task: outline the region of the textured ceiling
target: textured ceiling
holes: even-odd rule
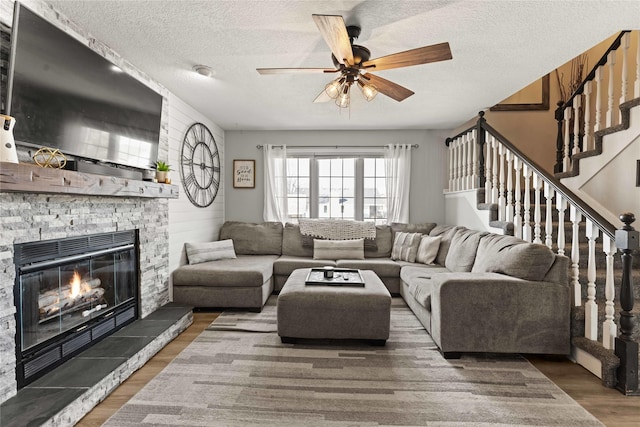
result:
[[[179,97],[226,130],[283,129],[430,129],[455,127],[620,30],[640,28],[640,1],[553,1],[494,1],[472,0],[448,1],[405,1],[395,0],[373,1],[296,0],[230,1],[49,0],[52,5]],[[372,58],[446,41],[450,43],[453,60],[378,72],[380,76],[413,90],[416,94],[400,103],[381,95],[369,104],[355,92],[350,110],[341,110],[332,103],[316,104],[312,102],[332,77],[320,74],[258,75],[256,67],[332,67],[330,52],[312,19],[313,14],[342,14],[347,25],[360,25],[363,31],[356,42],[372,50]],[[206,78],[193,72],[192,66],[204,63],[216,70],[215,78]]]

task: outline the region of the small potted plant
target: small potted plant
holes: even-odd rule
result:
[[[162,183],[167,183],[168,179],[168,172],[171,170],[170,165],[162,161],[157,161],[156,164],[156,178],[157,182]]]

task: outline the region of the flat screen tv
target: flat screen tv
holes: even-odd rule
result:
[[[9,71],[8,115],[15,117],[14,135],[17,145],[40,148],[44,146],[59,149],[62,153],[90,160],[142,169],[152,169],[157,159],[162,106],[162,96],[79,41],[20,4],[15,3]]]

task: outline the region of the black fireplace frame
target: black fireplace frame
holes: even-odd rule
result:
[[[139,290],[140,278],[139,229],[126,231],[103,233],[83,236],[39,241],[19,244],[14,244],[14,262],[16,270],[14,289],[14,296],[16,327],[15,345],[16,353],[16,376],[18,389],[22,388],[54,369],[60,365],[138,318],[140,309],[140,294]],[[50,262],[53,266],[56,262],[63,262],[69,259],[86,260],[109,253],[127,249],[131,247],[135,248],[133,253],[135,285],[133,287],[134,297],[117,306],[105,309],[99,316],[94,317],[71,329],[26,350],[21,349],[22,338],[21,331],[22,318],[19,290],[21,273],[30,270],[33,265]]]

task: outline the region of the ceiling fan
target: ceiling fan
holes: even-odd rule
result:
[[[370,59],[371,53],[366,47],[352,43],[360,34],[361,28],[357,26],[346,26],[342,16],[336,15],[323,15],[313,14],[313,18],[322,36],[332,52],[332,60],[335,68],[256,68],[261,75],[273,74],[294,73],[339,73],[339,76],[327,85],[314,102],[326,102],[334,99],[338,107],[348,107],[350,102],[350,87],[355,84],[360,88],[365,98],[370,102],[379,92],[399,102],[414,94],[414,92],[402,86],[373,74],[371,72],[448,60],[453,59],[448,42],[431,45],[389,55],[374,59]]]

